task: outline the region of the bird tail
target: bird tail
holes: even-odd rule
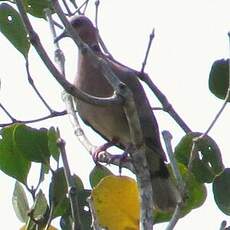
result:
[[[172,179],[164,161],[161,157],[155,153],[151,151],[152,152],[147,152],[147,156],[148,166],[150,171],[151,183],[152,181],[153,198],[154,208],[159,209],[163,211],[171,211],[175,209],[176,205],[182,201],[181,195],[178,189]]]
[[[153,200],[155,210],[156,209],[160,209],[162,211],[173,211],[178,203],[181,202],[181,197],[179,192],[175,185],[169,177],[167,178],[161,177],[159,176],[152,179]]]

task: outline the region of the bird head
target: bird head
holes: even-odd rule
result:
[[[79,17],[79,15],[77,16],[73,16],[70,20],[70,22],[73,27],[76,31],[82,40],[84,42],[91,47],[97,44],[98,43],[97,38],[97,34],[96,29],[90,19],[85,16],[81,15]],[[65,37],[69,37],[70,36],[66,30],[64,30],[59,36],[55,38],[54,42],[56,42]]]

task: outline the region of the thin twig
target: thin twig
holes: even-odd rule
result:
[[[70,0],[70,1],[75,8],[76,9],[78,9],[78,7],[75,0]]]
[[[219,110],[215,116],[213,120],[205,132],[199,136],[193,138],[193,143],[191,151],[190,156],[188,167],[190,170],[191,168],[192,162],[197,153],[196,148],[197,143],[202,139],[206,137],[210,131],[214,126],[223,112],[227,105],[229,101],[230,97],[230,32],[228,33],[229,45],[229,51],[228,68],[228,72],[229,78],[228,87],[225,98],[224,102]]]
[[[51,114],[55,111],[52,109],[51,108],[42,96],[36,87],[30,73],[29,67],[29,63],[27,58],[26,60],[26,66],[27,78],[29,83],[39,98],[43,103],[48,110]]]
[[[0,102],[0,105],[1,109],[5,112],[7,116],[11,119],[12,123],[14,123],[18,120],[14,118],[2,104]],[[0,126],[1,128],[1,123]]]
[[[155,36],[155,30],[154,27],[149,37],[149,41],[145,56],[144,60],[142,64],[142,67],[140,72],[143,73],[144,73],[144,71],[147,61],[149,53],[152,43],[153,40]]]
[[[68,14],[68,15],[72,15],[71,11],[67,3],[66,4],[66,0],[62,0],[64,6]]]
[[[166,226],[166,230],[170,230],[174,229],[174,228],[178,221],[180,217],[181,211],[180,203],[179,205],[178,203],[175,209],[172,217],[167,227]]]
[[[54,20],[53,21],[55,25],[56,26],[60,29],[63,29],[63,26],[59,24],[59,23]],[[49,10],[51,9],[46,9]]]
[[[68,94],[65,92],[63,92],[62,97],[63,100],[66,106],[67,112],[69,116],[70,121],[74,129],[74,132],[75,134],[78,138],[80,142],[86,149],[89,153],[91,153],[95,150],[96,146],[93,145],[86,136],[82,128],[81,127],[79,122],[75,111],[74,108],[72,96]]]
[[[87,201],[89,205],[92,217],[92,225],[94,230],[101,230],[101,229],[98,222],[96,213],[93,203],[92,197],[89,197],[87,200]]]
[[[98,30],[98,14],[99,10],[100,0],[96,0],[95,3],[95,25]]]
[[[163,107],[163,110],[169,113],[170,115],[176,122],[184,131],[185,133],[189,133],[192,131],[184,121],[174,109],[170,103],[169,102],[167,98],[158,88],[153,82],[148,75],[149,74],[143,73],[143,74],[136,72],[137,76],[147,84],[148,86],[156,96],[161,103]]]
[[[83,229],[82,226],[80,219],[79,206],[78,201],[75,184],[71,175],[71,174],[68,162],[65,148],[65,144],[64,140],[59,137],[57,143],[61,153],[62,161],[63,163],[65,176],[68,188],[68,192],[70,203],[71,209],[71,213],[73,220],[72,230],[81,230]]]
[[[168,112],[174,119],[181,128],[187,133],[191,132],[191,130],[183,120],[173,108],[171,104],[168,101],[166,97],[157,87],[152,81],[149,76],[145,73],[144,72],[145,67],[147,62],[147,60],[152,43],[153,39],[154,39],[155,33],[154,29],[153,28],[152,32],[149,37],[149,41],[145,56],[144,61],[143,61],[141,70],[139,73],[136,71],[138,77],[145,82],[157,97],[160,102],[162,103],[164,111]]]
[[[108,57],[110,60],[114,60],[113,56],[112,55],[107,48],[104,42],[101,37],[99,32],[98,21],[98,16],[99,8],[100,0],[96,0],[95,3],[96,8],[95,19],[95,26],[97,34],[98,41],[103,51]]]
[[[49,228],[51,224],[53,216],[54,208],[54,204],[53,199],[50,206],[49,215],[49,217],[44,230],[49,230]]]
[[[208,134],[213,127],[224,110],[230,99],[230,32],[228,32],[228,37],[229,47],[229,51],[228,68],[228,73],[229,77],[228,82],[228,87],[224,102],[220,109],[211,123],[207,130],[202,134],[200,138],[204,137],[204,136],[208,135]]]
[[[63,77],[65,77],[65,58],[63,53],[62,50],[61,50],[58,42],[54,42],[55,50],[55,60],[57,63],[59,67],[61,74],[62,72]],[[51,11],[48,8],[45,12],[47,20],[49,24],[51,33],[52,33],[52,37],[54,40],[57,36],[56,31],[54,25],[54,21],[52,17]]]
[[[34,123],[45,120],[56,117],[66,115],[67,113],[66,111],[62,111],[60,112],[55,112],[52,114],[39,118],[27,120],[19,120],[15,119],[11,122],[7,123],[2,123],[1,122],[0,127],[5,127],[11,125],[15,123],[21,123],[25,124]],[[1,103],[0,105],[1,107]]]
[[[82,228],[82,224],[81,224],[79,207],[78,200],[75,187],[71,174],[67,158],[65,150],[65,145],[64,141],[60,138],[59,138],[58,142],[60,150],[61,150],[61,155],[64,167],[65,177],[67,182],[69,198],[70,200],[71,212],[73,221],[72,230],[81,230]],[[65,68],[64,70],[65,62],[65,58],[60,48],[58,43],[55,43],[56,50],[55,51],[55,59],[58,64],[63,77],[65,76]],[[53,37],[54,38],[56,37],[56,33],[53,22],[51,12],[47,9],[46,14],[50,27]]]
[[[170,132],[165,130],[161,132],[165,143],[166,149],[167,154],[170,160],[171,165],[173,173],[176,179],[178,186],[179,189],[182,196],[182,198],[185,190],[185,184],[181,175],[180,171],[179,171],[177,163],[174,155],[173,152],[171,141],[172,141],[172,136]]]
[[[163,108],[161,107],[151,107],[152,110],[158,110],[163,111]]]
[[[219,111],[218,111],[213,120],[207,129],[199,138],[200,139],[201,139],[206,136],[207,136],[210,131],[213,127],[219,118],[220,116],[223,112],[228,103],[228,101],[230,97],[230,88],[228,88],[225,100]]]
[[[87,4],[89,0],[85,0],[85,2],[84,2],[78,7],[76,8],[75,6],[76,10],[73,14],[74,15],[78,13],[80,15],[85,14],[81,12],[81,10],[85,5],[86,4]]]
[[[83,14],[84,16],[89,2],[89,0],[87,0],[85,1],[83,7],[84,5]]]
[[[185,189],[185,184],[178,168],[177,163],[174,156],[172,146],[171,144],[172,136],[170,132],[165,130],[162,133],[166,148],[168,157],[169,157],[173,173],[177,183],[180,193],[181,197],[184,197]],[[166,229],[167,230],[171,230],[174,228],[180,217],[181,212],[182,198],[177,204],[172,217]]]

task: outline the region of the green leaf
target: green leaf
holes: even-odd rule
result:
[[[67,197],[68,190],[65,176],[63,168],[60,168],[55,171],[53,175],[51,185],[50,183],[49,193],[50,205],[52,204],[54,205],[54,209],[53,218],[57,217],[58,216],[62,216],[63,226],[64,224],[68,225],[69,217],[68,219],[69,214],[71,217],[70,203],[69,199]],[[74,186],[76,187],[76,195],[78,199],[78,203],[81,217],[81,221],[84,221],[88,223],[89,219],[88,214],[89,213],[83,209],[89,204],[86,201],[86,193],[89,197],[89,193],[88,190],[84,190],[84,188],[83,184],[81,180],[77,175],[73,175],[72,178],[74,182]],[[65,223],[63,222],[68,221]],[[90,228],[85,228],[88,229]]]
[[[41,226],[45,226],[47,222],[48,218],[49,209],[46,198],[42,190],[39,190],[38,194],[36,195],[34,204],[32,208],[33,212],[33,218],[37,221],[38,221]]]
[[[45,163],[45,164],[49,164],[50,152],[49,154],[48,142],[47,129],[43,128],[38,130],[22,124],[20,124],[15,128],[14,133],[14,141],[16,148],[20,151],[24,158],[25,158],[31,161]]]
[[[15,147],[13,140],[13,135],[14,129],[19,125],[17,124],[2,129],[2,138],[0,141],[0,168],[3,172],[12,177],[13,177],[24,184],[26,184],[27,180],[27,178],[31,165],[31,163],[21,155],[21,152],[16,148]]]
[[[197,181],[193,174],[184,166],[183,165],[179,165],[180,171],[184,182],[185,182],[187,193],[186,192],[187,198],[186,196],[184,207],[183,205],[182,213],[186,214],[187,213],[193,209],[200,207],[205,201],[207,196],[207,191],[205,185]]]
[[[49,201],[51,206],[51,203],[54,207],[54,210],[53,217],[61,216],[65,214],[69,208],[69,200],[68,202],[67,195],[68,191],[67,184],[65,177],[64,170],[63,168],[59,168],[53,173],[52,180],[50,184],[49,191]]]
[[[87,201],[87,199],[90,195],[91,194],[91,190],[83,190],[78,193],[78,197],[79,209],[80,216],[82,227],[85,230],[91,230],[92,228],[92,217],[90,212],[89,205]],[[69,213],[66,213],[61,217],[60,224],[62,230],[67,230],[71,229],[72,223],[72,219],[70,211]]]
[[[91,194],[91,190],[88,190],[87,189],[80,191],[78,194],[78,199],[80,215],[81,222],[83,226],[83,229],[89,230],[87,229],[92,229],[92,216],[90,210],[89,203],[87,201],[88,198]]]
[[[212,66],[211,69],[209,76],[209,88],[212,93],[217,97],[221,99],[225,99],[229,85],[229,59],[225,60],[226,59],[222,59],[215,61]]]
[[[49,151],[53,157],[58,163],[59,160],[60,152],[57,144],[58,134],[54,127],[51,127],[48,131],[48,143]]]
[[[202,183],[209,183],[213,181],[214,177],[222,171],[224,167],[222,160],[221,153],[219,148],[215,141],[209,136],[205,136],[205,137],[198,141],[196,145],[196,153],[192,162],[191,166],[191,170],[195,176],[198,181]],[[194,132],[195,133],[190,133],[183,137],[175,149],[175,156],[178,162],[184,164],[187,168],[189,161],[194,137],[199,137],[202,133]]]
[[[77,192],[83,191],[84,189],[84,185],[81,179],[78,175],[74,174],[72,177],[77,190]]]
[[[54,204],[55,205],[59,203],[64,197],[66,197],[68,191],[67,184],[65,177],[64,170],[63,168],[58,168],[53,174],[52,179],[49,190],[49,195],[50,203],[53,202]]]
[[[27,59],[30,46],[30,44],[28,40],[26,31],[24,26],[19,15],[15,9],[13,7],[6,3],[2,3],[1,5],[0,3],[0,30],[14,46],[17,50],[23,54],[26,59]]]
[[[102,179],[106,176],[114,174],[109,170],[109,169],[102,165],[98,164],[96,164],[92,171],[91,171],[89,176],[90,184],[92,188],[96,186],[100,181]]]
[[[12,201],[13,207],[15,212],[17,216],[21,222],[26,223],[28,219],[29,206],[25,191],[24,190],[20,183],[16,181],[13,194]]]
[[[25,7],[27,12],[36,17],[43,18],[45,18],[45,15],[44,10],[47,8],[53,9],[52,8],[49,0],[23,0]]]
[[[215,201],[220,210],[227,215],[230,215],[230,168],[226,168],[221,174],[216,177],[213,183],[213,192]]]
[[[26,224],[27,229],[29,230],[42,229],[46,226],[49,216],[49,208],[44,193],[40,189],[35,198],[34,203],[30,211],[33,218],[33,221],[30,217],[28,220]]]

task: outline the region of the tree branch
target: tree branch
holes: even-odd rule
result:
[[[186,133],[188,133],[192,131],[179,115],[174,109],[170,103],[169,102],[167,98],[158,88],[152,81],[148,75],[149,74],[144,73],[144,74],[139,73],[138,76],[138,77],[146,83],[156,96],[161,103],[163,107],[163,110],[169,113],[170,115],[184,131]]]
[[[169,157],[172,169],[174,176],[176,179],[177,185],[179,189],[182,199],[177,204],[172,217],[166,229],[167,230],[173,230],[180,217],[181,211],[181,207],[183,203],[183,199],[185,192],[185,184],[178,168],[177,163],[174,156],[171,143],[172,137],[172,136],[169,131],[163,131],[162,133],[164,141],[165,141],[166,148],[168,157]]]
[[[11,120],[12,122],[13,123],[17,121],[8,111],[0,102],[0,107],[6,114]],[[1,123],[0,126],[1,128]]]
[[[174,156],[171,142],[172,138],[172,136],[170,132],[165,130],[163,132],[162,130],[163,139],[164,139],[168,157],[169,157],[173,173],[176,179],[178,187],[180,191],[182,197],[183,197],[185,190],[185,184],[179,170],[176,160]]]
[[[29,83],[39,98],[43,103],[48,110],[51,114],[55,111],[52,109],[51,108],[42,96],[36,87],[30,73],[29,66],[29,62],[27,58],[26,60],[26,66],[27,78]]]
[[[185,133],[189,133],[192,132],[192,131],[184,121],[174,109],[170,103],[169,102],[167,98],[158,88],[153,82],[147,73],[141,72],[133,69],[124,65],[118,61],[114,59],[110,53],[109,52],[105,52],[108,54],[108,58],[113,61],[120,65],[121,65],[130,70],[134,72],[140,80],[144,81],[152,91],[161,103],[163,107],[161,109],[168,113],[184,131]]]
[[[100,0],[96,0],[95,3],[95,25],[98,30],[98,16],[99,10]]]
[[[21,123],[25,124],[34,123],[45,120],[56,117],[66,115],[67,113],[66,111],[56,112],[57,111],[53,112],[54,113],[43,117],[42,117],[34,119],[26,120],[18,120],[14,118],[13,118],[12,122],[6,123],[2,123],[1,122],[0,127],[5,127],[11,125],[15,123]],[[2,107],[1,103],[0,106],[1,107]]]
[[[67,182],[69,199],[70,199],[71,213],[73,220],[72,230],[81,230],[83,229],[82,226],[80,219],[80,215],[78,207],[79,207],[78,200],[77,196],[75,182],[74,184],[73,178],[70,171],[68,162],[65,148],[65,144],[64,140],[59,137],[57,143],[61,153],[62,161],[64,166],[64,170],[66,181]]]
[[[154,27],[149,37],[149,41],[146,52],[144,60],[142,64],[141,73],[144,73],[144,71],[147,61],[149,53],[152,43],[153,40],[155,36],[155,30]]]
[[[180,203],[179,205],[178,203],[175,209],[172,217],[167,227],[166,226],[166,230],[173,230],[180,217],[181,211]]]
[[[63,4],[64,5],[68,15],[73,15],[66,1],[67,0],[62,0]]]
[[[90,196],[87,200],[87,201],[89,205],[92,216],[92,225],[94,230],[102,230],[102,228],[100,228],[97,218],[96,212],[94,207],[93,202],[91,197]]]
[[[22,0],[16,0],[16,3],[22,19],[29,36],[31,42],[34,47],[44,63],[54,77],[62,86],[67,92],[81,100],[91,104],[99,105],[118,104],[122,103],[122,98],[118,97],[115,95],[111,97],[107,98],[100,98],[91,96],[88,94],[83,92],[75,87],[65,79],[52,62],[49,57],[41,43],[38,34],[34,31],[32,26],[29,20],[23,5]]]
[[[207,129],[199,138],[203,138],[204,136],[208,135],[208,134],[215,124],[219,118],[221,114],[222,114],[230,99],[230,57],[228,60],[228,69],[229,79],[227,92],[225,97],[224,102],[220,109],[215,116],[209,127]],[[230,50],[230,32],[228,33],[229,41],[229,52]]]
[[[193,142],[191,151],[190,156],[188,167],[190,170],[191,168],[192,162],[197,153],[197,147],[196,147],[198,142],[202,139],[206,137],[210,131],[214,126],[223,112],[227,105],[230,99],[230,57],[228,60],[228,72],[229,76],[228,83],[228,87],[224,101],[224,102],[219,110],[215,116],[213,120],[205,132],[199,136],[193,138]],[[230,52],[230,32],[228,32],[229,46],[229,54]]]

